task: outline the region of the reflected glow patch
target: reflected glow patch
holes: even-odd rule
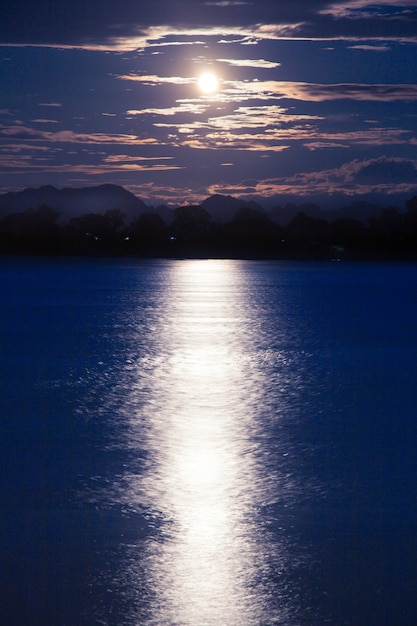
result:
[[[126,472],[122,486],[124,500],[131,506],[148,512],[158,530],[154,536],[146,537],[139,550],[132,544],[128,566],[131,576],[125,576],[126,584],[137,591],[140,598],[144,588],[152,599],[149,624],[194,626],[199,625],[257,626],[271,618],[280,624],[287,608],[283,602],[272,612],[269,600],[278,598],[282,592],[263,583],[272,557],[276,565],[284,560],[284,546],[275,546],[277,554],[272,555],[257,513],[265,500],[268,487],[262,475],[264,459],[258,459],[253,419],[262,389],[257,368],[247,359],[253,348],[250,328],[243,323],[247,316],[244,278],[237,276],[234,261],[180,261],[173,264],[163,306],[153,321],[153,347],[148,358],[137,362],[136,384],[131,385],[129,402],[130,439],[125,443],[131,451],[146,452],[146,461],[141,470]],[[138,327],[138,341],[142,341],[143,325]],[[263,613],[268,605],[268,619]]]
[[[245,605],[246,588],[238,571],[250,571],[251,548],[247,538],[248,533],[243,520],[248,511],[247,502],[251,487],[245,481],[247,474],[242,469],[242,460],[250,467],[250,459],[243,456],[245,438],[236,408],[242,403],[239,383],[232,392],[229,384],[242,374],[230,354],[230,328],[223,323],[230,311],[231,298],[228,274],[224,270],[224,263],[199,261],[178,264],[175,274],[176,296],[167,337],[175,356],[171,360],[168,403],[160,416],[167,425],[154,447],[159,459],[159,468],[156,504],[173,523],[174,536],[154,563],[159,583],[159,604],[165,608],[162,614],[158,611],[155,617],[157,622],[189,624],[238,624],[245,612],[249,613],[256,608]]]

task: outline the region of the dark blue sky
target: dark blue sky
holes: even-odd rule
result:
[[[417,193],[417,4],[408,0],[350,0],[237,1],[155,0],[146,3],[130,0],[13,1],[2,0],[0,28],[0,193],[48,184],[79,187],[109,182],[122,185],[150,204],[197,202],[216,192],[258,199],[265,205],[287,200],[340,204],[360,197],[394,205]],[[212,72],[219,82],[216,92],[208,94],[201,91],[197,81],[203,72]]]

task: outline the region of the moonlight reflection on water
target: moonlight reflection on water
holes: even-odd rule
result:
[[[255,262],[251,261],[2,259],[1,341],[7,358],[0,362],[0,390],[2,480],[0,486],[3,509],[0,518],[2,596],[0,622],[6,624],[61,624],[123,626],[279,626],[416,624],[416,444],[417,267],[413,264]]]
[[[157,521],[158,530],[140,546],[131,545],[122,568],[124,581],[140,604],[143,593],[147,595],[147,624],[217,625],[260,624],[272,619],[282,623],[290,609],[287,593],[276,576],[289,565],[284,533],[280,542],[271,542],[265,522],[259,511],[270,502],[271,493],[284,501],[288,483],[270,464],[262,446],[263,428],[260,418],[272,388],[264,379],[269,373],[262,370],[262,360],[265,356],[259,341],[259,322],[252,324],[242,276],[231,261],[186,261],[172,266],[168,287],[147,323],[152,330],[145,340],[143,325],[130,325],[130,342],[138,346],[135,366],[129,371],[135,382],[126,391],[128,398],[123,410],[125,445],[140,457],[146,455],[146,463],[135,473],[129,466],[119,485],[112,487],[113,496],[131,507],[143,510]],[[275,451],[282,456],[288,451],[283,440]]]

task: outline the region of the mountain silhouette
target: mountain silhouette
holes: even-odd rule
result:
[[[119,209],[126,215],[126,221],[130,222],[148,210],[144,202],[121,186],[110,184],[105,184],[97,186],[80,188],[68,188],[58,189],[49,185],[35,189],[29,188],[19,192],[9,192],[0,196],[0,218],[12,213],[20,212],[30,208],[37,208],[43,205],[49,206],[60,213],[60,221],[65,222],[74,217],[78,217],[87,213],[104,213],[108,210]]]
[[[322,219],[328,222],[338,219],[352,219],[357,220],[364,224],[368,223],[369,218],[378,216],[381,210],[381,206],[379,205],[363,201],[356,201],[341,208],[337,208],[330,210],[322,210],[317,204],[311,203],[298,204],[292,203],[288,203],[283,206],[274,206],[268,213],[269,217],[282,226],[286,226],[300,213],[316,219]]]
[[[121,186],[109,184],[89,187],[58,189],[50,185],[43,186],[39,188],[28,188],[19,192],[9,192],[0,195],[0,219],[10,214],[21,212],[31,208],[36,209],[43,205],[51,207],[60,214],[59,223],[66,223],[72,218],[91,213],[104,214],[107,210],[118,209],[125,215],[125,223],[129,224],[145,213],[156,213],[169,225],[174,218],[174,210],[165,206],[149,207],[139,198]],[[214,194],[203,201],[200,206],[207,211],[213,221],[222,224],[230,222],[243,207],[251,208],[264,213],[281,226],[286,226],[300,212],[311,217],[328,221],[339,219],[356,219],[366,224],[369,218],[377,216],[382,207],[363,201],[357,201],[347,206],[324,211],[315,203],[288,203],[283,206],[275,206],[268,211],[264,211],[263,206],[252,200],[246,200],[228,195]]]
[[[201,203],[201,207],[206,210],[214,221],[225,223],[233,219],[239,209],[245,207],[249,207],[263,212],[263,208],[260,205],[253,201],[247,201],[227,195],[215,194],[206,199]]]

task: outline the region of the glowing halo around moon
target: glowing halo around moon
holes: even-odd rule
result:
[[[209,72],[205,72],[199,76],[198,81],[198,86],[201,92],[205,94],[213,94],[218,90],[219,86],[219,81],[217,77],[213,73]]]

